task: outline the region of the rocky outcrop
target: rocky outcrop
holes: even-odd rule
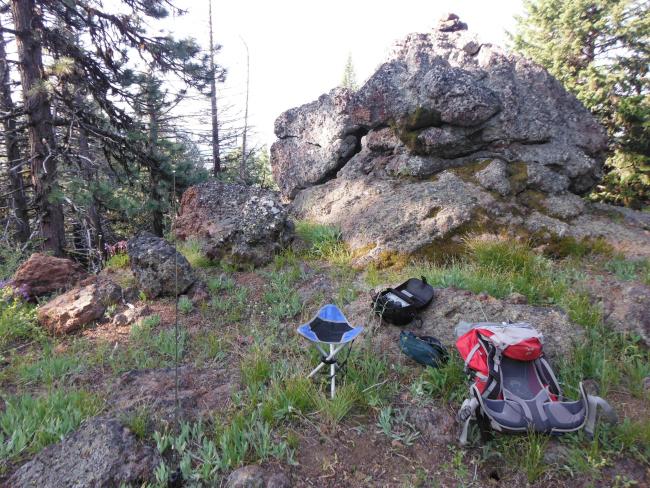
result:
[[[150,299],[160,296],[175,296],[176,293],[183,294],[195,283],[196,279],[187,259],[165,240],[147,232],[142,232],[128,241],[127,246],[130,265],[139,287]]]
[[[139,443],[133,434],[116,419],[96,418],[85,422],[79,429],[58,443],[48,446],[31,460],[20,467],[9,479],[6,486],[17,488],[25,487],[58,488],[65,487],[74,488],[91,487],[104,488],[131,485],[138,486],[152,478],[154,469],[160,464],[161,458],[152,447]]]
[[[57,297],[40,307],[37,312],[38,320],[41,325],[52,333],[59,335],[69,333],[103,317],[107,307],[121,299],[121,288],[110,280],[91,278],[88,284],[73,289]]]
[[[174,224],[174,233],[180,239],[196,238],[202,242],[206,255],[212,259],[221,260],[236,265],[251,265],[258,266],[268,263],[276,252],[285,246],[291,238],[293,229],[287,218],[287,211],[276,193],[270,190],[238,184],[210,181],[190,188],[183,194],[180,213]]]
[[[607,144],[605,132],[586,109],[545,70],[533,62],[495,46],[481,43],[470,34],[458,17],[450,13],[430,34],[412,34],[396,44],[388,59],[356,93],[339,88],[306,105],[289,110],[276,119],[275,131],[278,138],[271,150],[272,171],[284,197],[292,200],[291,211],[297,217],[340,226],[345,240],[357,251],[360,261],[379,258],[383,252],[414,253],[432,244],[487,223],[490,229],[521,229],[531,233],[567,234],[566,222],[585,211],[577,196],[591,189],[599,179]]]
[[[16,271],[12,280],[12,285],[20,290],[28,297],[32,299],[68,289],[88,275],[81,265],[69,259],[55,257],[40,253],[34,253]]]

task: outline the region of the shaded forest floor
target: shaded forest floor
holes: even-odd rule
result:
[[[172,445],[179,451],[185,479],[196,485],[217,486],[237,467],[259,462],[268,472],[284,472],[295,486],[646,486],[650,481],[650,388],[644,381],[650,374],[649,352],[637,336],[620,334],[604,324],[599,305],[587,292],[590,283],[609,279],[650,284],[650,266],[647,261],[629,261],[603,246],[576,244],[562,256],[550,257],[523,244],[499,240],[468,240],[466,254],[446,263],[417,262],[399,268],[354,270],[349,266],[350,255],[336,234],[323,227],[303,225],[299,229],[302,239],[263,269],[239,271],[205,261],[190,244],[183,251],[209,288],[209,300],[196,305],[184,298],[179,301],[181,431],[176,428],[174,403],[175,305],[173,299],[149,300],[141,295],[136,306],[148,305],[149,315],[137,323],[117,328],[110,320],[121,308],[110,308],[105,319],[71,336],[56,338],[41,333],[28,306],[4,311],[1,319],[25,328],[24,337],[5,345],[0,353],[0,389],[5,402],[0,409],[0,481],[31,456],[93,415],[108,415],[120,419],[141,441],[156,447],[168,462],[153,473],[150,486],[162,486],[173,465]],[[581,433],[554,438],[540,435],[496,436],[482,443],[474,431],[470,448],[459,448],[454,414],[468,391],[458,355],[440,370],[425,369],[401,354],[396,341],[387,345],[383,331],[394,326],[379,323],[370,312],[371,290],[422,274],[437,287],[454,287],[501,299],[518,292],[532,305],[562,308],[586,333],[572,345],[571,356],[550,358],[570,397],[581,378],[592,378],[600,385],[600,393],[616,408],[621,422],[616,426],[601,425],[593,441]],[[334,302],[346,311],[367,309],[364,335],[355,343],[334,401],[327,398],[326,376],[312,382],[304,378],[319,359],[294,331],[327,302]],[[104,273],[124,285],[133,280],[124,260],[110,264]],[[18,432],[10,443],[8,432]]]

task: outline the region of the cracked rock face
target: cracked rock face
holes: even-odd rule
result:
[[[308,104],[288,110],[277,119],[274,130],[278,138],[271,150],[273,173],[284,199],[292,200],[291,212],[298,217],[341,226],[344,238],[364,256],[376,257],[385,251],[411,253],[461,232],[479,216],[503,228],[524,227],[531,231],[568,232],[565,221],[585,211],[572,195],[588,192],[600,178],[607,141],[605,133],[588,111],[543,68],[520,56],[477,40],[455,14],[448,14],[430,34],[412,34],[396,43],[388,58],[357,92],[338,88]],[[547,205],[543,201],[549,196],[558,196]]]
[[[278,251],[288,244],[293,234],[292,224],[287,219],[287,209],[281,202],[276,192],[260,188],[232,183],[210,181],[190,188],[183,194],[180,213],[174,224],[174,233],[180,239],[196,238],[201,241],[206,255],[212,259],[223,260],[237,266],[250,264],[258,266],[268,263]]]

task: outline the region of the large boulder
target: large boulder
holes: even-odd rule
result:
[[[285,112],[275,121],[276,140],[271,151],[272,171],[284,198],[292,201],[290,209],[296,217],[340,226],[344,239],[350,243],[360,260],[378,258],[386,252],[412,254],[432,244],[480,227],[562,236],[571,232],[565,223],[585,211],[576,196],[589,191],[599,180],[607,147],[607,135],[584,106],[542,67],[520,56],[478,41],[455,15],[449,14],[431,34],[412,34],[396,44],[389,57],[357,92],[338,88],[312,102]]]
[[[174,224],[174,234],[180,239],[196,238],[203,243],[206,255],[212,259],[222,260],[235,265],[264,265],[272,259],[274,254],[287,244],[292,235],[292,225],[287,219],[287,210],[280,201],[277,193],[266,189],[238,184],[210,181],[190,188],[183,194],[180,213]]]
[[[117,420],[108,418],[94,418],[84,423],[79,429],[56,444],[50,445],[14,472],[7,482],[7,486],[18,488],[24,487],[59,488],[64,487],[69,488],[133,486],[138,486],[153,478],[153,471],[161,463],[161,458],[152,447],[140,443],[132,433]]]
[[[195,283],[196,279],[189,263],[185,257],[177,251],[175,247],[165,240],[147,232],[141,232],[127,242],[127,249],[130,265],[139,287],[150,299],[160,296],[173,296],[183,294]]]
[[[29,298],[33,299],[59,291],[63,291],[69,289],[88,275],[81,265],[69,259],[56,257],[41,253],[33,253],[17,270],[12,279],[12,285]]]
[[[121,297],[121,288],[111,281],[104,279],[96,279],[90,278],[88,284],[73,289],[53,299],[40,307],[36,313],[40,324],[49,331],[58,335],[72,332],[86,325],[103,317],[107,307],[119,301]]]

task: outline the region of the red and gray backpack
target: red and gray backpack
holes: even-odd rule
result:
[[[456,329],[457,340],[456,346],[465,364],[465,371],[471,377],[470,396],[463,403],[458,413],[458,419],[462,426],[460,442],[466,444],[470,422],[474,420],[497,431],[511,433],[534,431],[555,434],[576,431],[584,427],[588,435],[593,435],[598,407],[605,413],[611,422],[616,422],[615,412],[604,399],[586,393],[582,383],[580,383],[580,399],[576,401],[566,401],[557,378],[543,353],[543,335],[528,323],[476,323],[472,324],[461,322]]]

